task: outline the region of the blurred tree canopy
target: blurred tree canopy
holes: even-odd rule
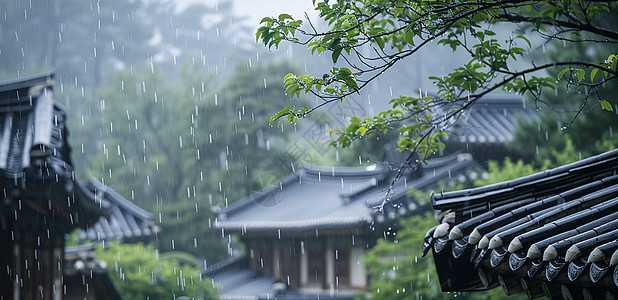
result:
[[[288,106],[273,116],[271,123],[283,118],[293,122],[329,103],[341,101],[363,89],[401,61],[413,56],[422,48],[435,44],[450,48],[470,58],[467,62],[443,75],[431,76],[438,96],[417,95],[412,92],[390,100],[391,108],[364,119],[353,117],[347,126],[333,129],[334,138],[331,144],[346,147],[353,141],[367,135],[394,129],[399,130],[398,150],[412,152],[408,160],[413,159],[414,152],[419,152],[425,156],[443,146],[439,139],[446,134],[446,129],[480,98],[494,91],[502,90],[532,97],[537,106],[559,109],[560,105],[545,96],[548,89],[558,93],[564,99],[570,99],[571,94],[582,94],[575,105],[577,117],[584,112],[585,103],[597,103],[593,109],[612,116],[614,98],[602,92],[616,83],[618,58],[611,48],[618,40],[618,33],[608,20],[614,17],[618,4],[613,1],[447,1],[359,0],[313,1],[322,20],[328,25],[324,31],[311,24],[302,28],[304,21],[283,13],[276,17],[264,17],[255,38],[268,47],[278,47],[282,41],[305,45],[311,53],[330,55],[334,67],[328,72],[317,76],[289,74],[284,77],[286,90],[291,97],[305,93],[312,94],[323,101],[312,107]],[[532,53],[554,40],[569,46],[582,44],[604,45],[594,57],[580,55],[574,52],[565,57],[548,57],[538,62],[530,59]]]
[[[212,207],[223,208],[247,196],[255,189],[260,190],[263,186],[254,187],[266,173],[276,179],[288,174],[288,168],[281,167],[277,158],[284,150],[285,141],[294,131],[269,126],[267,120],[282,105],[290,99],[285,95],[280,79],[285,73],[295,70],[289,63],[266,63],[255,65],[239,64],[234,73],[221,85],[215,76],[199,67],[189,64],[182,66],[178,80],[170,80],[156,65],[142,69],[134,68],[118,73],[110,86],[102,89],[96,95],[97,103],[82,112],[84,124],[80,131],[91,133],[82,140],[82,157],[87,159],[86,174],[114,187],[117,191],[137,204],[155,212],[155,220],[163,229],[157,237],[158,250],[175,250],[185,251],[207,260],[208,264],[221,260],[231,253],[221,241],[221,234],[211,229],[216,217]]]
[[[80,1],[69,0],[52,2],[2,1],[0,9],[4,14],[0,21],[0,78],[14,78],[55,68],[55,97],[67,110],[77,178],[92,177],[111,186],[126,198],[153,213],[162,230],[156,238],[156,247],[162,251],[179,250],[191,253],[211,264],[226,257],[233,251],[222,242],[221,234],[211,229],[217,210],[231,204],[290,172],[289,166],[283,168],[275,158],[286,149],[287,138],[294,130],[268,126],[268,118],[289,101],[280,79],[289,72],[296,72],[291,64],[275,62],[265,54],[261,58],[249,34],[230,34],[248,32],[247,28],[233,12],[232,1],[219,1],[215,4],[193,4],[180,9],[177,2],[169,0],[143,1]]]
[[[199,269],[191,265],[183,264],[172,258],[161,257],[152,245],[134,244],[121,244],[114,242],[103,248],[99,246],[96,250],[98,259],[106,263],[110,277],[123,296],[127,299],[176,299],[182,296],[186,296],[192,299],[216,299],[216,289],[209,280],[200,276]]]

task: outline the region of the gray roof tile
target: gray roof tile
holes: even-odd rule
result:
[[[340,229],[361,228],[375,220],[379,208],[385,199],[388,188],[396,171],[382,166],[350,168],[307,166],[298,172],[289,176],[280,182],[225,209],[220,212],[217,227],[234,232],[265,231],[295,232],[319,229]],[[465,176],[468,171],[476,171],[479,165],[473,162],[468,156],[458,154],[430,161],[422,166],[423,176],[403,178],[394,183],[392,187],[394,193],[390,197],[390,202],[407,207],[415,201],[405,196],[408,188],[427,190],[436,186],[439,180],[456,178],[460,175]]]
[[[512,140],[517,123],[521,120],[525,122],[537,122],[539,119],[538,113],[533,109],[526,107],[523,98],[515,97],[494,96],[484,98],[479,100],[467,111],[462,115],[461,120],[449,129],[449,139],[447,142],[485,145],[496,144],[503,144]]]
[[[71,149],[67,140],[66,116],[63,108],[54,98],[52,72],[0,82],[0,177],[4,188],[19,190],[25,201],[35,201],[37,190],[43,187],[50,187],[55,199],[71,199],[67,201],[56,201],[57,207],[64,211],[66,218],[58,218],[61,214],[52,210],[34,206],[27,214],[41,216],[45,215],[69,226],[64,229],[90,225],[102,215],[106,215],[107,211],[89,201],[85,191],[74,180],[73,168],[70,156]],[[9,205],[0,205],[0,209],[8,214],[15,209],[9,202]],[[17,232],[26,233],[33,230],[22,226]]]
[[[427,233],[424,244],[423,255],[432,250],[443,291],[459,291],[487,289],[501,284],[506,292],[517,290],[533,294],[534,290],[521,287],[520,281],[530,286],[544,286],[543,291],[547,297],[568,296],[580,297],[586,292],[599,296],[606,292],[616,296],[618,285],[611,277],[608,269],[618,273],[618,259],[611,261],[612,256],[618,256],[618,195],[618,149],[600,155],[546,171],[513,180],[477,188],[433,195],[432,200],[434,208],[447,212],[448,218],[444,218],[440,224]],[[589,285],[593,278],[595,289],[582,288]],[[514,283],[504,278],[521,278]],[[479,276],[463,276],[457,274],[479,274]]]
[[[153,215],[127,200],[110,187],[102,184],[94,179],[90,180],[81,182],[82,185],[90,192],[91,200],[108,209],[110,213],[108,217],[102,217],[92,226],[84,230],[80,235],[80,240],[84,241],[121,240],[125,242],[138,241],[143,241],[149,239],[161,229],[154,224]]]

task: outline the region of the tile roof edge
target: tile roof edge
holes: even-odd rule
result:
[[[246,259],[246,256],[243,256],[239,257],[232,257],[228,259],[218,262],[212,265],[208,266],[200,271],[201,275],[209,277],[214,273],[236,266],[244,266],[245,264],[244,260]]]
[[[99,189],[104,192],[104,199],[110,202],[114,203],[130,212],[135,215],[139,218],[145,220],[149,220],[155,217],[153,214],[136,205],[128,200],[118,193],[111,187],[107,185],[104,185],[95,179],[91,178],[83,181],[81,183],[92,192],[91,187],[95,189]]]
[[[363,217],[352,217],[332,219],[318,219],[302,221],[279,221],[261,222],[257,221],[249,222],[229,222],[221,221],[215,226],[218,228],[230,231],[245,231],[257,232],[279,230],[283,232],[328,229],[335,229],[356,227],[365,223],[371,222],[371,216],[365,216]]]
[[[40,84],[47,83],[50,85],[53,80],[54,76],[54,70],[46,72],[29,76],[20,77],[8,80],[0,81],[0,92],[4,92],[13,90],[26,88],[34,86]]]
[[[383,174],[387,173],[390,169],[383,165],[375,164],[369,166],[361,167],[352,167],[330,166],[322,166],[304,163],[303,164],[302,170],[308,174],[318,174],[318,172],[323,176],[339,176],[343,177],[348,176],[365,176]]]
[[[441,200],[465,196],[470,196],[497,190],[522,184],[526,182],[534,180],[569,171],[571,169],[580,167],[613,157],[618,157],[618,148],[604,153],[554,168],[525,176],[514,179],[480,187],[449,192],[432,194],[432,203],[434,203]]]

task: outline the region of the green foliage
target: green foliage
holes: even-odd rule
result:
[[[488,161],[488,174],[487,178],[475,180],[474,185],[477,186],[482,186],[497,183],[514,179],[536,173],[540,171],[540,170],[535,169],[533,165],[526,164],[521,160],[514,162],[507,156],[502,163],[495,161]]]
[[[421,216],[415,216],[403,221],[399,224],[401,228],[397,233],[395,242],[381,239],[363,258],[363,264],[367,266],[371,279],[367,291],[376,299],[393,299],[414,298],[418,295],[426,299],[447,299],[451,297],[441,292],[431,255],[424,258],[420,257],[424,235],[432,227],[437,223],[429,213]]]
[[[319,32],[309,23],[310,29],[302,27],[303,21],[286,14],[262,19],[262,25],[256,33],[256,40],[268,47],[278,47],[282,41],[305,45],[312,54],[329,53],[334,67],[327,73],[318,76],[289,74],[284,77],[285,89],[291,97],[299,97],[303,93],[312,94],[324,101],[313,107],[299,108],[295,106],[287,106],[271,117],[271,123],[285,117],[293,123],[328,103],[345,101],[346,97],[358,92],[399,62],[413,55],[422,48],[432,43],[469,54],[469,61],[445,74],[430,77],[439,97],[413,97],[405,95],[391,101],[393,108],[364,119],[352,118],[346,128],[336,128],[330,133],[334,136],[331,145],[348,147],[368,133],[398,129],[402,136],[397,147],[402,151],[418,151],[424,157],[443,146],[440,142],[448,127],[467,109],[483,96],[499,89],[526,95],[541,101],[544,93],[557,88],[557,80],[572,90],[576,87],[587,95],[598,96],[597,92],[616,80],[618,60],[613,52],[603,49],[604,60],[589,60],[577,55],[540,64],[531,62],[529,58],[535,50],[554,40],[571,45],[593,42],[612,46],[618,39],[618,34],[603,21],[613,17],[618,4],[593,1],[460,1],[343,0],[314,3],[315,8],[328,27]],[[517,23],[510,34],[500,36],[493,29],[497,24]],[[598,97],[597,110],[612,111],[612,98]]]
[[[216,292],[209,279],[201,278],[198,268],[185,264],[181,266],[176,259],[160,257],[157,250],[151,245],[135,244],[121,244],[113,242],[104,248],[100,247],[96,248],[97,259],[104,261],[107,265],[109,274],[115,285],[127,299],[174,299],[184,295],[194,299],[216,299]]]

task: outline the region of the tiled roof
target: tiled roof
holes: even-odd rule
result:
[[[249,268],[248,264],[244,258],[234,259],[217,264],[210,267],[206,270],[202,271],[201,275],[210,278],[213,282],[217,284],[219,288],[218,295],[221,299],[265,299],[272,298],[279,293],[286,285],[278,280],[271,277],[259,271],[255,270]]]
[[[49,73],[10,81],[0,82],[0,174],[12,179],[22,177],[26,175],[40,177],[52,177],[58,174],[71,173],[70,148],[66,142],[67,132],[65,125],[66,116],[62,107],[54,100],[52,88],[53,82],[53,74]],[[55,172],[39,172],[42,165],[46,166]]]
[[[289,176],[280,182],[221,211],[219,215],[218,228],[240,233],[253,232],[291,232],[312,231],[326,229],[361,229],[373,221],[382,221],[389,217],[393,218],[397,214],[404,214],[416,209],[419,204],[405,196],[409,188],[424,190],[435,187],[439,180],[464,177],[468,171],[476,171],[479,166],[467,156],[458,154],[430,161],[421,167],[422,171],[396,181],[392,187],[394,193],[389,194],[388,205],[384,205],[384,215],[376,209],[382,205],[396,171],[383,166],[355,167],[351,168],[307,166],[298,172]]]
[[[18,223],[15,235],[25,236],[34,233],[37,225],[30,221],[38,221],[47,222],[45,216],[58,221],[47,225],[48,233],[56,234],[78,226],[87,226],[108,212],[87,199],[87,195],[74,180],[73,166],[70,157],[70,147],[67,141],[68,133],[66,126],[66,116],[63,108],[54,98],[52,72],[0,82],[0,185],[8,192],[1,197],[6,200],[0,202],[0,212],[6,215],[10,215],[22,210],[32,212],[24,214],[30,220]],[[42,196],[51,199],[63,199],[52,203],[40,204]],[[13,198],[25,201],[25,208]]]
[[[219,299],[226,300],[266,300],[271,299],[292,300],[332,299],[337,300],[351,300],[355,298],[353,294],[322,294],[315,292],[305,292],[294,289],[289,289],[286,284],[279,279],[273,278],[262,272],[249,268],[246,257],[236,258],[216,264],[201,272],[201,276],[210,278],[219,288],[218,293]]]
[[[117,193],[114,189],[95,180],[91,180],[80,182],[91,194],[92,200],[108,210],[109,216],[101,216],[97,222],[92,226],[82,231],[80,235],[80,240],[97,241],[117,239],[124,242],[143,241],[154,236],[161,229],[153,223],[153,215],[132,203]]]
[[[446,142],[453,143],[462,143],[476,145],[482,145],[503,144],[512,140],[517,123],[521,120],[529,123],[539,121],[538,113],[533,109],[526,107],[523,98],[517,97],[502,97],[494,96],[484,98],[479,100],[467,111],[461,116],[461,120],[453,125],[449,130],[449,138]]]
[[[618,296],[618,149],[609,152],[550,170],[517,179],[483,187],[433,195],[432,202],[435,208],[441,211],[441,224],[431,229],[425,239],[423,254],[432,251],[443,291],[466,291],[492,288],[501,285],[507,294],[524,292],[533,298],[539,296],[572,298]]]

